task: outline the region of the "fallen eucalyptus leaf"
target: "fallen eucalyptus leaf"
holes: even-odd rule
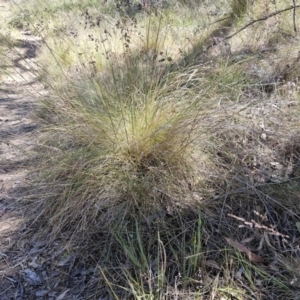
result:
[[[246,238],[240,242],[243,244],[246,244],[250,242],[254,239],[254,236],[251,237],[247,238]]]
[[[20,274],[27,283],[31,285],[39,285],[43,284],[44,280],[40,275],[33,271],[29,269],[25,269],[25,270],[20,271]]]
[[[251,262],[263,262],[263,261],[262,257],[258,255],[253,253],[244,245],[236,241],[232,240],[229,238],[225,238],[228,244],[237,250],[241,252],[246,254]]]
[[[220,267],[215,261],[211,260],[207,260],[205,263],[206,266],[212,268],[219,270],[220,270]]]
[[[65,296],[70,289],[68,289],[66,290],[57,297],[56,300],[61,300],[65,299]]]
[[[40,290],[36,291],[35,295],[38,297],[43,297],[47,295],[49,291],[47,290]]]

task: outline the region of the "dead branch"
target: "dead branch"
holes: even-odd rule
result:
[[[266,16],[252,21],[234,33],[224,38],[224,40],[227,40],[231,38],[239,33],[248,27],[253,25],[254,24],[258,22],[264,21],[274,16],[290,10],[294,10],[294,20],[295,18],[295,14],[296,8],[299,8],[300,6],[300,5],[291,5],[293,6],[277,11],[272,13]],[[294,22],[294,29],[296,33],[296,29],[295,20]],[[295,4],[295,1],[294,2]]]

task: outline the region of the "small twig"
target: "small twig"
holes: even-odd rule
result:
[[[25,290],[23,284],[22,285],[21,278],[20,280],[17,276],[16,279],[18,284],[17,288],[18,286],[18,293],[16,299],[19,300],[23,300],[24,298]]]
[[[222,21],[232,18],[229,16],[222,18],[215,21],[207,25],[206,27],[208,27],[219,22],[223,22]]]
[[[293,9],[294,11],[294,17],[295,15],[295,10],[300,7],[300,5],[293,5],[293,6],[283,9],[279,11],[274,12],[269,15],[262,18],[251,21],[251,22],[244,26],[240,29],[234,33],[224,38],[224,40],[230,39],[231,38],[239,33],[248,27],[258,22],[264,21],[274,16],[282,13]],[[294,24],[294,30],[295,28],[295,22]],[[295,3],[295,0],[292,1]]]
[[[18,283],[18,281],[13,278],[9,277],[4,275],[3,277],[8,280],[14,283]]]

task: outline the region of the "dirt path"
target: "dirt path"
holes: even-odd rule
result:
[[[29,32],[20,32],[22,37],[13,41],[13,45],[6,51],[9,58],[9,64],[3,62],[0,55],[0,68],[5,68],[8,74],[0,75],[0,300],[16,299],[21,300],[45,299],[49,300],[66,299],[92,299],[83,295],[87,289],[91,291],[97,286],[94,274],[90,274],[91,279],[87,280],[88,273],[81,262],[77,258],[66,251],[67,242],[62,239],[54,242],[50,246],[46,235],[43,240],[33,238],[36,227],[33,232],[27,209],[24,205],[24,197],[34,195],[35,189],[29,184],[28,175],[34,168],[33,160],[36,156],[38,135],[38,124],[33,117],[34,110],[39,99],[46,93],[42,85],[31,71],[37,68],[36,57],[41,41]],[[0,0],[0,20],[4,20],[8,16],[10,8],[10,1]]]
[[[29,67],[35,63],[36,50],[39,44],[38,40],[27,32],[23,32],[19,40],[14,41],[14,49],[7,50],[7,55],[11,60],[10,66],[6,68],[7,74],[0,76],[0,299],[25,299],[22,291],[22,287],[17,275],[20,270],[20,265],[13,253],[12,250],[18,242],[27,225],[26,216],[23,211],[21,202],[24,189],[28,189],[28,183],[26,177],[30,168],[31,161],[34,156],[34,152],[33,147],[36,140],[36,129],[39,125],[32,119],[32,112],[35,105],[35,97],[42,88],[41,84],[37,81],[36,76],[29,71]],[[1,18],[3,20],[8,16],[9,10],[9,2],[0,0]],[[1,67],[5,67],[2,62]]]

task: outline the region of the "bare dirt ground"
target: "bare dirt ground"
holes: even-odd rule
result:
[[[27,178],[31,170],[32,163],[36,155],[37,132],[38,124],[33,117],[33,113],[38,97],[44,93],[43,86],[31,71],[36,61],[36,56],[40,41],[29,32],[21,32],[21,38],[13,42],[13,48],[7,51],[7,55],[10,59],[10,64],[0,63],[0,67],[8,72],[0,77],[0,300],[16,299],[20,300],[31,299],[84,299],[80,295],[85,288],[86,271],[82,267],[78,269],[75,263],[75,258],[67,255],[60,241],[45,249],[46,241],[37,240],[32,238],[30,221],[27,210],[23,203],[24,197],[35,193]],[[9,12],[9,1],[0,0],[0,19],[5,18]]]
[[[27,91],[34,91],[38,86],[36,79],[28,70],[27,59],[28,63],[34,60],[36,46],[36,41],[28,36],[24,35],[24,39],[17,41],[18,47],[12,51],[7,51],[7,55],[12,59],[8,66],[1,64],[1,68],[5,68],[8,74],[2,77],[0,83],[0,299],[21,299],[16,292],[20,289],[17,276],[20,269],[19,264],[14,261],[15,257],[12,251],[20,238],[26,227],[26,218],[19,202],[23,194],[22,190],[28,185],[26,178],[29,167],[29,163],[32,157],[32,147],[35,141],[35,130],[38,126],[32,119],[30,114],[34,106],[34,98],[29,96]],[[1,1],[1,15],[5,18],[9,9],[8,2]]]

